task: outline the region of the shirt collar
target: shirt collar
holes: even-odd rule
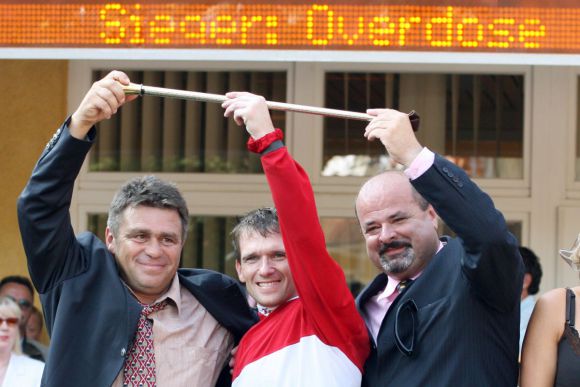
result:
[[[160,302],[166,299],[170,299],[174,303],[177,309],[179,315],[181,303],[181,291],[179,279],[177,273],[176,273],[171,283],[171,284],[166,293],[162,294],[155,302],[156,303]]]
[[[261,318],[261,316],[267,317],[268,316],[274,311],[281,306],[291,301],[299,298],[298,294],[295,296],[290,298],[285,302],[283,304],[276,306],[278,307],[270,308],[266,307],[259,304],[256,305],[256,307]]]
[[[391,277],[387,275],[388,279],[387,285],[383,291],[382,292],[378,294],[377,301],[387,298],[391,301],[393,301],[389,298],[392,298],[395,292],[397,287],[401,281],[395,278]],[[422,271],[409,279],[414,280],[419,277],[422,273]]]
[[[176,273],[167,291],[158,298],[157,298],[153,304],[158,303],[166,299],[170,300],[174,303],[177,308],[179,314],[181,303],[181,290],[179,280],[177,273]],[[125,286],[133,296],[139,302],[137,297],[133,291],[130,286],[128,286],[122,279],[122,281]]]

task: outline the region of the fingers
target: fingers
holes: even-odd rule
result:
[[[87,93],[83,107],[87,115],[94,116],[97,120],[107,119],[117,112],[118,108],[125,102],[125,94],[121,84],[116,80],[107,76],[106,78],[96,82],[88,93]]]
[[[255,96],[257,96],[253,94],[248,92],[231,91],[226,93],[226,97],[232,99],[237,98],[243,96],[249,96],[247,97]]]
[[[113,70],[107,76],[97,83],[100,83],[97,93],[109,106],[112,114],[116,113],[118,108],[126,101],[126,95],[122,86],[123,85],[128,85],[130,81],[129,77],[124,72]]]
[[[386,150],[394,161],[403,165],[408,166],[422,148],[413,131],[408,114],[391,109],[368,109],[367,113],[375,117],[365,128],[364,137],[371,141],[379,139],[386,149]]]
[[[368,109],[367,108],[366,113],[373,116],[377,116],[383,112],[390,109]]]
[[[245,125],[246,129],[251,136],[255,139],[259,138],[270,132],[274,131],[273,125],[270,116],[266,100],[261,96],[256,95],[246,92],[228,92],[225,97],[229,98],[220,105],[225,109],[224,114],[225,117],[232,117],[238,125]]]
[[[231,350],[230,354],[231,356],[228,364],[230,368],[230,374],[233,374],[233,370],[235,366],[235,356],[237,352],[238,348],[238,346],[236,346]]]
[[[102,120],[111,118],[125,102],[135,99],[137,97],[127,98],[122,86],[130,83],[129,77],[124,73],[120,71],[112,71],[103,78],[93,84],[72,116],[69,127],[72,134],[76,137],[83,138],[91,127]]]
[[[364,135],[363,136],[368,139],[366,140],[372,141],[380,137],[383,131],[387,131],[389,128],[385,121],[372,121],[365,129]]]
[[[111,78],[122,85],[126,86],[130,84],[130,80],[128,76],[124,72],[113,70],[105,78]],[[124,90],[121,87],[121,91],[123,91],[122,95],[117,94],[117,98],[121,105],[127,102],[129,102],[139,98],[138,94],[129,95],[125,94]]]
[[[249,101],[242,99],[236,98],[223,102],[221,106],[225,109],[224,113],[224,117],[231,117],[233,116],[235,120],[242,119],[243,124],[243,117],[241,116],[242,112],[240,111],[247,109],[248,105],[249,105]]]
[[[124,85],[128,85],[130,83],[130,79],[129,78],[124,72],[116,70],[112,70],[105,78],[110,78],[119,82]]]
[[[365,129],[364,137],[371,141],[377,138],[381,138],[384,134],[392,128],[397,126],[401,118],[400,115],[404,114],[392,109],[368,109],[367,114],[375,116],[375,118],[369,123]]]
[[[221,104],[225,109],[224,113],[224,117],[232,117],[238,126],[245,124],[245,118],[247,114],[248,101],[241,100],[237,99],[232,99],[234,100],[229,100]]]
[[[104,82],[96,87],[88,108],[96,108],[104,117],[108,119],[117,112],[118,108],[124,103],[125,97],[124,92],[120,86],[120,84],[118,87],[115,80],[114,83],[108,82]]]

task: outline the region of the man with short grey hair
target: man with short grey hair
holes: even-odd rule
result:
[[[18,203],[18,213],[22,237],[32,280],[40,295],[51,340],[50,354],[43,376],[43,386],[189,386],[225,386],[231,383],[227,361],[230,351],[256,319],[238,283],[223,274],[199,269],[178,269],[187,229],[188,213],[184,199],[175,186],[152,176],[135,178],[124,185],[113,199],[104,242],[88,231],[75,237],[70,220],[69,210],[74,182],[96,135],[95,124],[112,116],[125,103],[135,98],[125,96],[122,86],[130,83],[127,74],[114,70],[92,86],[77,109],[57,132],[42,154]]]

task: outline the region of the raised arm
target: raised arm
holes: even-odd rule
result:
[[[287,256],[298,293],[306,306],[324,313],[346,313],[345,305],[352,305],[352,309],[347,312],[356,313],[342,270],[328,254],[322,229],[318,218],[314,196],[308,176],[299,164],[295,162],[281,142],[281,132],[275,131],[263,98],[247,93],[228,93],[227,96],[232,99],[224,103],[226,116],[233,116],[237,123],[245,125],[252,138],[250,142],[253,149],[262,154],[262,162],[270,187],[275,205],[279,215],[279,221]]]
[[[18,215],[20,230],[32,280],[41,294],[59,282],[76,274],[84,268],[86,264],[79,249],[70,220],[69,209],[75,180],[79,172],[85,157],[91,146],[95,133],[91,128],[97,123],[112,116],[121,105],[135,97],[125,97],[120,83],[130,83],[128,78],[123,72],[113,71],[104,78],[94,83],[73,115],[58,130],[41,155],[23,192],[18,201]]]
[[[380,140],[391,157],[397,162],[405,166],[409,175],[414,175],[410,183],[433,207],[441,218],[459,237],[463,245],[464,255],[461,262],[464,273],[471,280],[475,293],[490,306],[500,310],[510,310],[518,305],[523,276],[523,264],[517,248],[517,240],[508,230],[504,217],[495,207],[490,197],[473,182],[462,169],[440,156],[434,154],[420,145],[416,138],[406,114],[390,109],[373,109],[366,112],[377,117],[368,126],[364,135],[370,140],[376,139]]]

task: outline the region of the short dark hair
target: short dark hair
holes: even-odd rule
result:
[[[240,244],[239,243],[242,236],[255,231],[264,237],[274,234],[280,233],[279,223],[276,209],[272,207],[265,207],[249,212],[240,219],[238,223],[233,229],[231,233],[232,241],[234,249],[233,253],[236,260],[241,260]]]
[[[144,206],[165,209],[173,209],[178,212],[182,225],[182,242],[185,240],[189,223],[189,214],[185,200],[182,195],[174,184],[162,180],[154,176],[145,176],[132,179],[125,183],[115,195],[111,203],[109,211],[107,225],[115,237],[118,236],[120,224],[120,216],[127,207],[131,207]]]
[[[27,277],[16,275],[10,275],[12,276],[7,276],[1,279],[0,282],[0,289],[2,289],[6,284],[13,283],[25,286],[30,292],[32,296],[33,299],[34,297],[34,288],[31,281]]]
[[[528,288],[528,293],[531,295],[538,293],[541,280],[543,272],[540,264],[539,259],[536,255],[531,249],[521,246],[520,245],[519,250],[521,255],[525,266],[525,272],[531,274],[532,280]]]

